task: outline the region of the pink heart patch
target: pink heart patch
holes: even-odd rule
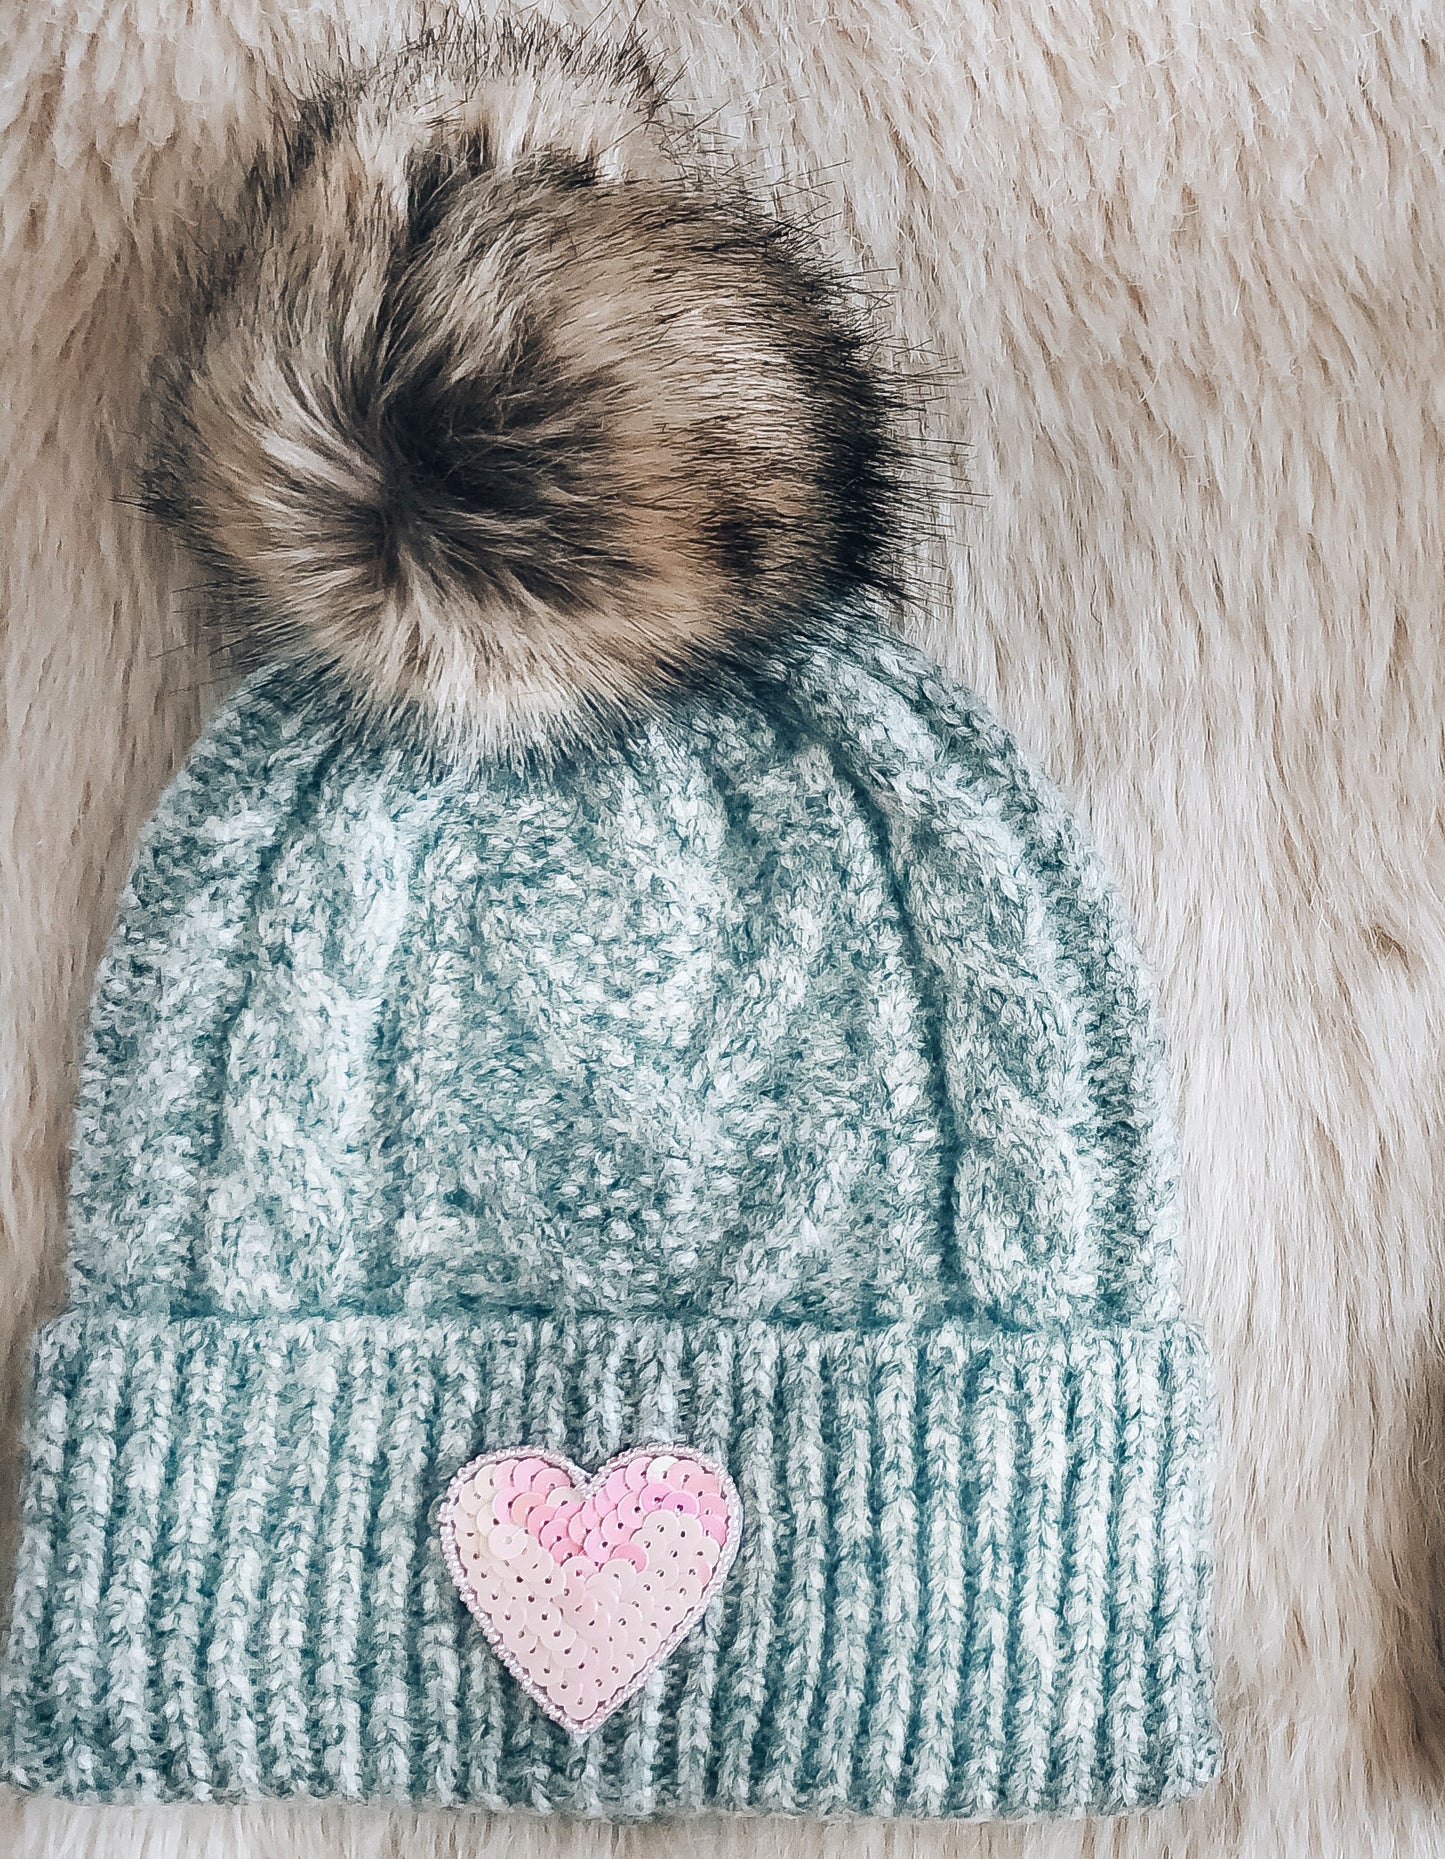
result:
[[[591,1732],[631,1697],[696,1624],[728,1573],[738,1548],[742,1522],[741,1500],[727,1471],[691,1448],[671,1445],[638,1448],[613,1457],[592,1478],[565,1457],[527,1446],[484,1454],[466,1465],[452,1480],[439,1513],[442,1546],[451,1575],[498,1657],[545,1713],[579,1738]]]

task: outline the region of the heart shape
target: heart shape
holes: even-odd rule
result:
[[[652,1445],[617,1454],[591,1476],[564,1457],[533,1446],[501,1450],[475,1458],[452,1478],[439,1513],[442,1547],[451,1576],[499,1658],[546,1714],[579,1738],[594,1730],[634,1694],[696,1624],[732,1567],[742,1528],[742,1507],[735,1485],[723,1468],[690,1447]]]

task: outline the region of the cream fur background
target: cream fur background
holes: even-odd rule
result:
[[[988,697],[1077,798],[1130,898],[1159,979],[1177,1071],[1191,1200],[1185,1275],[1217,1348],[1223,1388],[1217,1638],[1229,1771],[1213,1794],[1188,1808],[1110,1824],[955,1830],[741,1823],[630,1832],[379,1812],[75,1810],[0,1800],[0,1853],[23,1855],[579,1859],[608,1852],[736,1859],[960,1855],[1420,1859],[1445,1852],[1443,1189],[1445,1182],[1445,595],[1445,19],[1421,0],[643,0],[639,29],[678,73],[678,88],[744,155],[836,204],[829,233],[899,298],[899,330],[951,376],[945,426],[967,440],[976,501],[960,509],[927,642]],[[184,577],[125,498],[141,376],[158,340],[176,243],[238,179],[280,88],[345,35],[364,46],[397,33],[401,15],[369,0],[28,0],[5,9],[0,50],[0,571],[5,581],[0,803],[0,1215],[4,1337],[18,1339],[59,1294],[63,1152],[85,992],[136,829],[195,729],[208,671],[186,641]]]

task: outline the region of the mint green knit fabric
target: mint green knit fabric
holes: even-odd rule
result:
[[[212,720],[146,833],[97,986],[71,1175],[71,1306],[39,1334],[29,1411],[23,1533],[0,1712],[4,1776],[19,1786],[85,1798],[389,1798],[637,1818],[702,1809],[965,1817],[1128,1809],[1189,1794],[1218,1771],[1209,1658],[1209,1369],[1174,1278],[1175,1171],[1159,1044],[1141,972],[1108,887],[1065,811],[996,724],[909,647],[863,631],[728,696],[692,696],[616,745],[545,770],[447,765],[352,726],[278,667],[254,675]],[[652,1440],[686,1441],[728,1466],[745,1509],[738,1561],[697,1629],[625,1707],[585,1740],[549,1721],[495,1658],[448,1579],[435,1522],[449,1477],[479,1451],[535,1443],[589,1464]]]

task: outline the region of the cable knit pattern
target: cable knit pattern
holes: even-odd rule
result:
[[[1128,932],[1068,816],[1000,729],[908,647],[863,631],[729,698],[689,698],[627,741],[545,772],[441,765],[352,728],[275,668],[255,675],[215,718],[148,829],[98,983],[72,1170],[71,1309],[38,1339],[21,1554],[3,1697],[6,1774],[19,1785],[83,1796],[400,1798],[639,1817],[697,1809],[966,1816],[1125,1809],[1194,1791],[1218,1770],[1208,1651],[1209,1372],[1173,1282],[1174,1172],[1159,1045]],[[451,1473],[479,1452],[535,1443],[592,1466],[633,1444],[683,1440],[729,1467],[745,1508],[739,1558],[701,1623],[633,1699],[585,1741],[549,1722],[496,1660],[449,1582],[434,1524]]]

